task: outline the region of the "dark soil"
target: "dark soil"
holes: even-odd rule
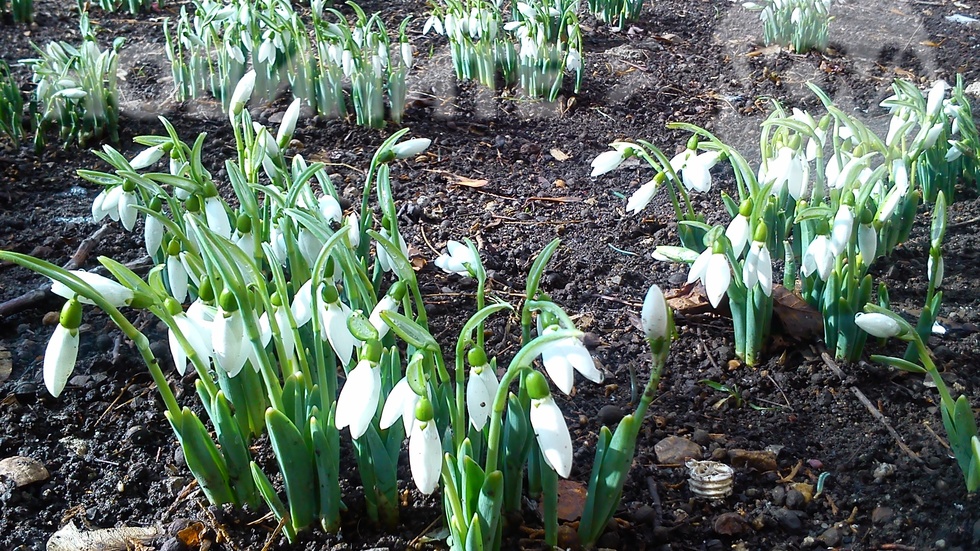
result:
[[[654,282],[667,290],[683,284],[687,268],[651,260],[654,245],[677,243],[668,205],[653,206],[641,216],[626,216],[624,198],[651,175],[641,168],[625,168],[599,179],[589,178],[589,162],[615,139],[647,139],[671,154],[687,137],[664,129],[667,121],[686,121],[705,126],[750,155],[772,97],[790,106],[814,107],[817,102],[804,83],[817,82],[849,113],[886,125],[879,101],[890,94],[891,79],[901,76],[925,85],[935,79],[980,81],[980,28],[946,20],[952,13],[980,18],[976,2],[854,2],[838,5],[827,55],[761,50],[757,18],[729,0],[658,0],[645,6],[641,23],[615,34],[587,17],[586,74],[581,94],[564,94],[556,104],[525,100],[518,92],[456,82],[442,39],[419,36],[424,18],[424,1],[364,2],[365,11],[384,9],[387,22],[412,14],[419,61],[410,88],[415,100],[404,119],[412,135],[434,139],[428,155],[393,168],[403,232],[430,263],[449,239],[471,238],[478,244],[492,279],[491,293],[520,292],[533,256],[556,235],[564,241],[544,281],[544,289],[575,318],[607,375],[604,386],[580,381],[576,397],[559,399],[579,448],[571,479],[587,481],[597,430],[631,410],[627,368],[646,373],[649,355],[635,323],[644,291]],[[838,373],[821,357],[821,343],[780,330],[765,353],[768,361],[754,370],[734,362],[731,323],[722,313],[678,315],[679,331],[657,399],[646,421],[619,514],[600,546],[615,549],[980,549],[980,500],[967,492],[946,445],[935,391],[923,379],[866,362],[842,363]],[[87,311],[78,366],[61,399],[52,399],[41,381],[41,358],[61,301],[50,297],[0,320],[0,345],[12,354],[13,374],[0,388],[0,457],[29,456],[47,465],[51,479],[21,488],[0,484],[0,549],[43,549],[50,535],[71,520],[82,529],[158,525],[165,531],[153,549],[185,549],[176,534],[187,527],[200,531],[203,549],[262,549],[276,523],[261,512],[210,508],[190,478],[151,379],[132,348],[103,316]],[[63,264],[99,226],[91,222],[90,205],[96,191],[74,172],[102,165],[89,151],[52,145],[36,156],[26,148],[0,150],[0,247]],[[208,166],[220,181],[223,161],[233,153],[233,141],[221,110],[207,100],[181,104],[169,100],[170,72],[163,54],[162,16],[175,16],[179,6],[168,2],[164,12],[134,17],[93,12],[104,45],[119,35],[127,39],[120,66],[123,110],[120,148],[130,156],[140,149],[131,138],[163,131],[155,116],[165,115],[186,139],[208,132]],[[980,405],[980,350],[976,331],[980,306],[980,202],[975,189],[961,189],[950,209],[942,318],[952,330],[929,341],[950,387]],[[403,549],[440,520],[440,499],[419,497],[406,474],[401,532],[383,535],[364,521],[357,476],[350,473],[343,486],[349,510],[340,536],[311,533],[301,545],[272,539],[271,549]],[[356,196],[361,175],[344,166],[362,167],[389,133],[356,128],[348,121],[306,119],[296,131],[305,157],[330,163],[337,187],[348,199]],[[683,466],[658,463],[653,446],[669,435],[693,439],[705,457],[737,462],[741,450],[775,452],[777,469],[737,468],[734,496],[709,503],[691,496]],[[923,208],[921,229],[874,273],[888,284],[895,308],[915,314],[925,297],[928,211]],[[58,39],[77,41],[77,16],[67,3],[39,1],[36,25],[0,24],[1,56],[10,63],[34,55],[29,44]],[[417,275],[431,303],[430,320],[445,345],[473,304],[474,286],[428,265]],[[94,268],[98,254],[126,261],[140,257],[141,238],[112,225],[83,267]],[[40,287],[45,281],[17,267],[0,264],[0,303]],[[538,547],[540,519],[529,500],[522,527],[510,533],[508,547]],[[711,222],[723,220],[716,192],[697,199]],[[192,380],[170,377],[183,404],[196,404]],[[164,334],[148,319],[137,320],[167,358]],[[703,378],[739,387],[741,402],[709,388]],[[252,109],[260,123],[286,108],[282,101]],[[453,185],[446,173],[488,181],[481,189]],[[830,473],[818,498],[804,495],[823,473]],[[27,92],[30,72],[14,67]],[[908,447],[903,452],[889,425]],[[553,148],[570,156],[558,162]]]

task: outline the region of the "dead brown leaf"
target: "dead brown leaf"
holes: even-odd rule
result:
[[[755,57],[760,55],[764,55],[766,56],[778,54],[782,49],[779,45],[772,45],[766,47],[760,48],[747,53],[745,57]]]
[[[488,184],[488,180],[484,179],[475,179],[460,175],[444,170],[427,170],[430,172],[441,174],[446,177],[450,184],[474,188],[480,188],[485,186]]]
[[[686,284],[680,288],[668,290],[665,294],[665,298],[669,306],[677,313],[682,313],[687,315],[704,313],[711,310],[711,306],[705,293],[703,286],[696,282]]]
[[[584,509],[587,496],[587,490],[584,484],[580,482],[566,479],[560,479],[558,485],[558,518],[563,521],[568,522],[578,520],[581,516]]]
[[[182,530],[178,531],[177,536],[180,541],[185,545],[189,547],[194,548],[201,546],[203,535],[206,530],[206,528],[204,524],[200,522],[194,522]]]
[[[782,324],[785,332],[790,337],[799,341],[808,341],[823,335],[822,317],[817,310],[806,302],[794,292],[781,285],[774,285],[773,290],[773,304],[774,312]]]
[[[551,156],[556,160],[560,162],[564,162],[572,157],[561,150],[557,148],[552,148],[550,151]]]

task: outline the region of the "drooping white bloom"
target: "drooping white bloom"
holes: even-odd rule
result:
[[[339,202],[331,195],[325,194],[317,199],[317,206],[320,213],[329,223],[340,222],[343,218],[343,210]]]
[[[377,247],[377,261],[384,272],[390,272],[394,267],[394,262],[390,255],[385,247],[379,244]],[[404,257],[409,258],[407,244],[401,236],[402,235],[396,233],[394,237],[389,233],[387,229],[382,228],[380,234],[387,239],[394,242],[401,250]]]
[[[552,342],[543,349],[541,355],[545,370],[559,389],[566,394],[570,394],[574,383],[574,372],[577,371],[590,380],[597,383],[603,382],[604,374],[596,368],[593,358],[581,340],[573,337],[569,337]],[[544,335],[557,331],[558,327],[553,325],[546,328],[540,334]]]
[[[229,313],[219,307],[215,316],[212,327],[212,338],[211,342],[215,360],[219,367],[225,371],[231,378],[239,374],[249,356],[250,343],[245,339],[243,315],[239,309]]]
[[[351,360],[353,352],[359,341],[353,336],[348,327],[347,322],[352,313],[350,307],[338,300],[329,304],[325,304],[321,301],[319,310],[320,336],[322,340],[328,341],[342,365],[347,365]]]
[[[669,338],[668,331],[668,318],[667,305],[662,290],[656,285],[652,285],[649,289],[644,300],[641,312],[641,320],[646,339],[653,340],[660,338]]]
[[[147,148],[140,152],[130,163],[131,167],[135,170],[142,170],[154,164],[162,158],[165,153],[164,146],[161,144]]]
[[[380,339],[387,335],[389,328],[388,324],[381,318],[381,313],[388,311],[397,311],[398,303],[394,298],[389,295],[385,295],[376,305],[369,316],[369,320],[378,332],[378,338]]]
[[[930,120],[936,117],[942,109],[946,93],[950,86],[943,80],[941,79],[936,81],[930,90],[927,99],[926,115]]]
[[[474,256],[470,248],[465,244],[451,240],[447,242],[448,253],[441,254],[435,261],[435,265],[444,271],[450,273],[454,273],[459,275],[472,277],[469,267],[476,263]]]
[[[412,429],[409,444],[409,454],[410,466],[414,482],[421,493],[428,495],[434,492],[439,483],[442,465],[442,447],[434,418],[426,421],[416,420]]]
[[[852,234],[854,222],[854,217],[853,212],[849,206],[845,205],[841,205],[836,214],[831,228],[830,247],[836,257],[846,250]]]
[[[426,20],[423,29],[423,35],[425,35],[431,30],[435,30],[436,33],[441,35],[444,34],[443,26],[441,21],[437,15],[433,14]]]
[[[166,261],[166,267],[167,277],[172,296],[179,302],[183,302],[187,298],[188,286],[188,276],[187,271],[178,255],[168,255]]]
[[[112,221],[119,221],[119,203],[120,199],[123,194],[123,185],[119,185],[109,188],[101,204],[101,208],[102,212],[95,218],[98,222],[107,215]]]
[[[92,206],[92,214],[94,222],[99,222],[109,214],[109,210],[105,204],[109,194],[107,189],[103,189],[96,197],[93,201]],[[116,205],[111,205],[111,209],[117,209]]]
[[[945,156],[945,160],[947,163],[951,163],[957,160],[962,156],[963,152],[955,141],[949,140],[950,147]]]
[[[743,282],[746,288],[750,289],[758,283],[766,296],[771,296],[773,283],[772,274],[772,265],[770,253],[765,243],[757,241],[753,241],[746,256],[743,266]]]
[[[400,42],[400,52],[402,64],[407,68],[411,68],[413,65],[413,51],[411,43],[407,42]]]
[[[711,246],[702,252],[691,266],[687,280],[688,284],[700,280],[704,287],[710,303],[712,307],[717,308],[722,298],[726,294],[731,281],[731,271],[725,253],[713,253]]]
[[[711,182],[710,169],[716,165],[720,158],[720,154],[716,151],[709,151],[694,155],[693,151],[689,149],[679,155],[689,154],[684,159],[683,166],[679,168],[674,166],[674,160],[671,161],[671,165],[675,172],[680,169],[682,181],[686,188],[691,191],[706,192],[710,190],[711,186]]]
[[[79,344],[79,328],[69,329],[59,323],[56,327],[46,347],[43,363],[43,378],[48,391],[56,398],[61,394],[75,365]]]
[[[626,210],[636,214],[645,208],[654,197],[660,186],[656,180],[651,180],[644,184],[633,193],[627,201]]]
[[[403,377],[392,389],[385,401],[379,423],[380,429],[387,429],[400,419],[402,420],[405,434],[410,435],[415,424],[415,409],[421,397],[409,386],[408,379]]]
[[[76,276],[90,286],[108,302],[115,307],[129,306],[134,297],[134,292],[130,289],[115,281],[94,273],[81,270],[71,270],[70,273]],[[51,292],[66,299],[76,298],[76,293],[60,282],[52,280]],[[79,295],[76,300],[83,304],[95,304],[90,299]]]
[[[350,227],[346,236],[352,249],[357,249],[360,243],[360,233],[359,218],[356,212],[351,212],[345,219],[344,224]]]
[[[119,220],[127,231],[131,231],[135,225],[138,216],[138,212],[135,208],[137,201],[137,197],[135,191],[126,191],[124,190],[120,196],[117,204]]]
[[[863,330],[876,337],[883,338],[888,338],[897,336],[901,333],[902,329],[899,323],[888,315],[877,313],[870,313],[858,312],[854,319],[855,323]]]
[[[775,159],[766,166],[760,167],[760,173],[759,182],[767,184],[773,182],[772,193],[777,196],[785,187],[789,195],[798,201],[808,189],[809,167],[803,155],[790,147],[784,146],[779,149]]]
[[[549,395],[541,399],[532,399],[529,416],[540,450],[547,464],[560,476],[567,478],[570,473],[573,459],[571,439],[563,414],[555,402],[553,396]]]
[[[205,336],[198,327],[185,313],[181,312],[174,316],[174,321],[179,331],[195,353],[206,365],[209,361],[211,350],[210,342],[205,340]],[[188,358],[185,349],[181,345],[173,328],[168,328],[168,340],[171,353],[176,368],[180,375],[185,375]]]
[[[295,98],[285,112],[277,133],[276,140],[278,146],[285,149],[294,133],[300,112],[301,106],[301,102],[300,98]]]
[[[217,196],[205,198],[204,205],[204,209],[208,227],[216,234],[228,240],[232,234],[232,229],[227,212],[226,213],[224,202]]]
[[[724,233],[731,243],[734,254],[737,259],[742,254],[749,242],[750,238],[750,226],[748,218],[739,213],[732,220]]]
[[[307,281],[296,291],[291,304],[291,308],[297,327],[302,327],[312,319],[314,313],[313,309],[312,294],[312,279]]]
[[[598,155],[591,163],[592,170],[591,177],[596,177],[609,172],[617,168],[625,159],[625,152],[621,149],[616,149],[603,152]]]
[[[144,222],[144,242],[148,256],[154,256],[161,246],[164,233],[164,224],[155,216],[151,215],[147,215]]]
[[[349,426],[352,438],[358,439],[366,432],[372,421],[377,410],[380,397],[381,383],[380,368],[375,367],[369,360],[363,359],[349,372],[337,402],[335,421],[336,428],[339,430]]]
[[[808,246],[802,261],[802,272],[805,277],[808,277],[815,272],[819,275],[820,279],[826,281],[830,274],[835,262],[835,255],[829,238],[824,235],[817,235]]]
[[[404,159],[413,157],[425,151],[431,144],[431,139],[425,138],[415,138],[394,144],[391,149],[397,159]]]
[[[859,250],[865,263],[869,265],[874,261],[877,250],[877,234],[875,228],[870,224],[861,224],[858,228],[858,244]]]
[[[229,105],[229,116],[233,119],[240,114],[251,95],[255,84],[256,74],[254,70],[249,70],[237,84],[233,92]]]
[[[578,71],[582,66],[582,57],[580,52],[576,49],[570,49],[567,55],[566,60],[566,69],[570,71]]]
[[[470,366],[469,375],[466,381],[466,396],[467,408],[472,426],[479,431],[483,429],[490,417],[493,402],[499,386],[499,382],[490,364],[485,364],[481,366]]]

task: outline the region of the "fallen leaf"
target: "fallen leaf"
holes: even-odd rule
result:
[[[818,311],[793,292],[780,285],[774,285],[773,290],[773,306],[774,312],[781,322],[786,334],[799,341],[807,341],[823,335],[823,325],[822,318]]]
[[[711,310],[711,306],[702,286],[697,282],[686,284],[680,288],[668,290],[665,295],[668,306],[676,312],[690,315],[693,314],[703,313]]]
[[[560,162],[564,162],[572,157],[557,148],[552,148],[550,151],[551,156],[556,160]]]
[[[478,188],[486,186],[488,184],[488,180],[482,179],[475,179],[460,175],[444,170],[428,170],[431,172],[442,174],[449,180],[450,184],[474,188]]]
[[[47,551],[123,551],[133,548],[133,542],[148,542],[160,536],[162,532],[158,527],[123,527],[85,531],[79,530],[72,521],[69,524],[54,533],[48,541],[46,547]]]
[[[750,52],[746,54],[745,53],[746,57],[755,57],[760,55],[764,55],[766,56],[778,54],[782,49],[779,45],[772,45],[766,47],[757,49]]]
[[[558,485],[558,518],[563,521],[569,522],[577,520],[581,517],[584,509],[587,496],[587,490],[583,483],[565,479],[560,479]]]
[[[0,477],[10,478],[14,483],[16,487],[21,487],[35,482],[47,480],[50,476],[48,471],[42,463],[32,458],[20,456],[14,456],[0,460]]]
[[[200,522],[194,522],[185,528],[177,532],[178,539],[185,545],[189,547],[200,547],[202,540],[202,536],[206,530],[206,528],[204,524]]]

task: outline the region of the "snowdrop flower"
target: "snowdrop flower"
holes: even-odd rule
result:
[[[566,68],[570,71],[578,71],[582,66],[582,57],[580,52],[576,49],[570,49],[567,55],[566,60]]]
[[[312,279],[305,282],[296,292],[291,303],[291,310],[297,327],[302,327],[311,320],[314,314],[312,296]]]
[[[433,13],[426,21],[423,28],[423,35],[426,35],[430,30],[434,30],[439,35],[445,34],[444,32],[442,23],[438,16]]]
[[[590,380],[600,384],[604,378],[603,373],[597,369],[589,352],[580,339],[569,337],[555,341],[542,350],[541,358],[546,371],[558,388],[565,394],[570,394],[574,383],[574,372],[577,371]],[[539,334],[544,335],[555,332],[559,329],[557,325],[551,325],[541,330],[541,316],[538,320],[539,328]]]
[[[425,138],[415,138],[401,142],[400,142],[392,146],[391,150],[397,159],[404,159],[414,157],[427,149],[431,144],[431,139]]]
[[[329,342],[342,365],[348,365],[351,360],[354,348],[359,342],[348,329],[347,321],[353,313],[350,308],[340,300],[336,287],[332,284],[322,284],[321,289],[321,299],[318,312],[320,327],[320,334],[321,340]]]
[[[655,178],[644,184],[633,193],[627,201],[626,210],[636,214],[646,207],[656,194],[664,178],[663,173],[659,173]]]
[[[676,172],[680,171],[683,184],[689,191],[708,192],[711,187],[710,169],[714,167],[720,159],[720,153],[716,151],[709,151],[698,154],[692,149],[687,149],[670,160],[671,168]]]
[[[619,142],[611,144],[613,150],[600,153],[591,163],[592,170],[591,177],[596,177],[602,175],[618,168],[626,158],[632,155],[633,150],[632,146]]]
[[[409,443],[409,459],[413,479],[419,491],[426,495],[433,493],[438,485],[442,468],[442,446],[434,418],[432,405],[427,398],[421,398],[416,406],[414,411],[415,421],[412,428]]]
[[[105,218],[111,211],[115,211],[118,217],[118,211],[117,207],[118,201],[118,196],[114,197],[114,202],[110,205],[107,201],[110,197],[110,192],[120,186],[117,186],[112,188],[104,189],[97,195],[92,204],[92,214],[94,222],[98,222]]]
[[[945,160],[948,164],[956,161],[962,156],[963,152],[959,147],[958,142],[952,140],[948,140],[950,147],[945,155]]]
[[[924,136],[921,130],[916,140],[921,137],[920,147],[922,151],[932,148],[938,140],[944,129],[944,124],[941,122],[937,122],[930,127],[925,131]]]
[[[247,72],[237,84],[233,92],[229,105],[229,116],[233,119],[241,113],[245,105],[250,98],[255,84],[256,74],[254,69]]]
[[[118,218],[127,231],[132,231],[138,216],[138,212],[135,208],[138,201],[134,190],[127,190],[123,189],[123,193],[119,196],[117,205],[118,211]],[[124,185],[119,187],[125,187],[125,183]]]
[[[726,294],[731,281],[731,272],[727,258],[720,243],[716,242],[714,246],[705,249],[692,264],[686,282],[691,283],[700,280],[704,287],[710,303],[713,308],[717,308],[722,298]]]
[[[335,425],[338,430],[349,427],[353,439],[359,439],[367,430],[377,410],[380,397],[381,385],[380,369],[371,361],[367,359],[361,359],[354,368],[348,373],[346,382],[341,391],[336,405]]]
[[[469,374],[466,383],[466,401],[471,423],[474,428],[479,431],[483,429],[490,417],[492,405],[498,390],[499,384],[493,369],[487,360],[485,352],[478,348],[472,348],[468,355],[470,366]]]
[[[854,216],[851,208],[847,205],[841,204],[836,214],[831,228],[830,247],[835,257],[845,251],[850,240],[853,228],[854,220]]]
[[[740,205],[738,214],[732,220],[724,233],[731,243],[735,258],[740,257],[748,244],[751,234],[750,224],[748,216],[751,215],[752,207],[751,199],[748,199]]]
[[[400,52],[402,63],[405,67],[410,69],[413,65],[413,52],[412,45],[408,42],[400,42]]]
[[[92,288],[108,302],[117,308],[130,305],[134,298],[134,291],[112,280],[100,275],[90,272],[79,270],[71,270],[70,272]],[[82,304],[95,304],[91,300],[83,296],[78,295],[67,286],[58,281],[52,280],[51,292],[68,300],[75,299]]]
[[[470,248],[465,244],[451,240],[447,242],[448,253],[441,254],[435,261],[435,265],[448,273],[453,273],[470,278],[473,274],[469,268],[477,262]]]
[[[415,409],[420,400],[420,396],[411,387],[407,378],[402,377],[394,386],[385,401],[379,423],[379,427],[384,430],[389,428],[400,419],[402,420],[405,434],[410,436],[415,423]]]
[[[61,394],[75,365],[79,344],[79,327],[81,323],[82,313],[80,301],[71,298],[63,307],[56,327],[46,347],[43,363],[43,376],[45,385],[49,392],[56,398]]]
[[[868,266],[874,261],[877,250],[877,234],[873,225],[869,223],[861,223],[858,228],[858,247],[864,261]]]
[[[742,275],[744,284],[747,289],[752,289],[758,282],[764,294],[768,297],[771,296],[773,283],[772,274],[772,265],[770,253],[764,240],[753,240],[743,264],[743,271]],[[759,226],[765,228],[764,223]]]
[[[277,145],[281,148],[286,148],[294,133],[300,112],[301,106],[301,100],[297,97],[289,106],[285,112],[276,137]]]
[[[182,311],[178,302],[173,299],[167,299],[167,308],[173,310],[177,310],[177,314],[173,315],[174,323],[197,357],[207,364],[211,354],[211,348],[209,340],[205,340],[205,335],[197,324]],[[168,331],[168,340],[171,353],[176,368],[181,377],[185,374],[188,361],[186,351],[180,343],[172,327]]]
[[[100,206],[100,212],[96,216],[94,210],[94,203],[93,206],[93,213],[97,222],[107,216],[113,221],[119,221],[119,202],[124,192],[122,184],[111,188],[107,191]]]
[[[943,101],[949,86],[944,80],[941,79],[936,81],[928,94],[927,100],[926,115],[930,120],[935,118],[939,113],[943,106]]]
[[[389,328],[388,324],[381,318],[381,313],[389,311],[397,311],[398,303],[390,294],[383,297],[374,308],[369,316],[369,320],[378,332],[378,338],[380,339],[387,335]]]
[[[776,158],[767,165],[761,167],[759,181],[767,184],[773,182],[772,195],[779,195],[785,187],[790,196],[797,200],[804,195],[808,187],[809,169],[808,164],[798,151],[786,146],[779,148]]]
[[[228,240],[232,233],[231,223],[225,209],[225,205],[221,198],[216,195],[204,199],[204,209],[208,227],[216,234]]]
[[[336,198],[329,194],[325,194],[317,199],[317,206],[320,213],[329,223],[340,222],[343,218],[343,210]]]
[[[165,153],[164,147],[162,144],[146,148],[130,161],[131,168],[135,170],[141,170],[153,165],[162,158]]]
[[[886,314],[876,313],[868,313],[860,312],[856,314],[854,321],[861,329],[878,338],[888,338],[898,336],[903,332],[902,326],[894,319]]]
[[[821,280],[826,281],[830,274],[835,262],[835,255],[829,238],[825,235],[817,235],[808,246],[803,258],[801,267],[803,275],[807,277],[816,272]]]
[[[211,342],[216,362],[231,378],[239,374],[249,356],[250,344],[245,336],[243,315],[235,297],[228,289],[222,291],[217,311],[212,326],[212,337]]]
[[[668,328],[669,317],[667,309],[667,305],[662,290],[656,285],[652,285],[649,289],[644,300],[641,312],[641,320],[642,326],[646,339],[652,342],[658,339],[669,339]]]
[[[171,294],[178,302],[182,302],[186,299],[188,290],[188,276],[187,271],[182,262],[180,256],[184,252],[178,252],[174,253],[174,249],[179,250],[179,243],[175,247],[176,240],[172,240],[169,249],[171,254],[167,254],[166,263],[167,281],[169,283]]]
[[[356,250],[360,243],[360,233],[359,218],[357,212],[351,212],[345,219],[344,224],[350,227],[346,236],[351,248]]]
[[[547,383],[542,375],[536,371],[532,371],[527,377],[526,382],[529,395],[531,399],[529,416],[531,425],[543,457],[548,466],[561,476],[567,478],[571,470],[573,455],[570,435],[563,415],[547,387]]]

